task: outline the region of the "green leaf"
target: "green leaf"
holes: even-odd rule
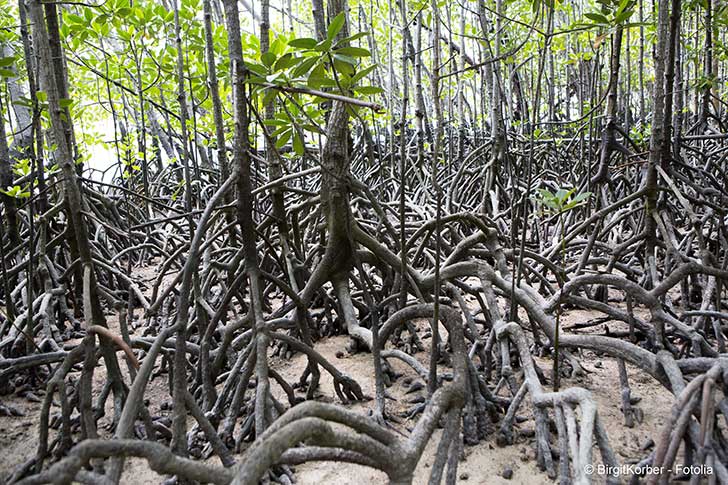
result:
[[[16,58],[14,56],[10,56],[8,57],[4,57],[0,58],[0,68],[2,68],[7,67],[12,65]]]
[[[336,44],[346,44],[352,42],[368,35],[368,32],[360,32],[358,33],[341,40]]]
[[[329,50],[331,48],[332,44],[332,40],[328,39],[325,40],[320,42],[314,47],[315,52],[316,51],[321,52],[325,52]]]
[[[297,38],[299,39],[294,39],[288,42],[288,46],[298,49],[312,49],[319,43],[315,39],[311,38]]]
[[[633,12],[632,10],[626,10],[616,15],[614,21],[617,24],[622,24],[632,16]]]
[[[281,148],[288,142],[291,137],[292,133],[292,129],[288,128],[286,131],[282,132],[280,136],[276,142],[276,148],[280,149]]]
[[[327,33],[327,39],[332,42],[333,40],[343,27],[345,22],[345,13],[341,12],[332,20],[328,28]]]
[[[590,19],[599,24],[608,25],[610,24],[609,19],[604,15],[600,13],[594,12],[590,13],[586,13],[585,16]]]
[[[263,121],[263,124],[267,126],[281,126],[287,124],[287,122],[283,120],[279,119],[267,119]]]
[[[547,200],[555,198],[554,197],[554,195],[547,189],[542,189],[540,188],[536,190],[540,195],[543,200]]]
[[[570,191],[564,188],[560,188],[556,193],[555,196],[556,200],[560,202],[566,201],[569,197],[571,193],[574,189]]]
[[[299,135],[298,132],[295,132],[293,138],[293,148],[296,154],[300,156],[304,154],[305,150],[305,146],[303,141]]]
[[[341,72],[338,76],[337,80],[340,88],[344,90],[348,90],[351,86],[351,76],[347,74]]]
[[[334,67],[338,73],[346,74],[350,76],[354,76],[356,62],[353,58],[346,56],[338,55],[334,55]]]
[[[255,74],[259,76],[266,76],[268,73],[266,67],[260,64],[256,63],[246,62],[245,65],[248,70]]]
[[[280,56],[285,50],[286,46],[286,42],[285,42],[279,37],[273,40],[270,45],[269,51],[277,55],[275,56]]]
[[[352,75],[351,83],[354,84],[365,77],[366,76],[374,70],[377,66],[376,64],[357,72],[353,77]]]
[[[67,20],[73,23],[80,24],[85,24],[86,22],[84,18],[78,15],[74,14],[67,14],[66,19],[67,17]]]
[[[270,51],[263,53],[261,56],[261,60],[264,65],[269,68],[272,66],[276,59],[276,55]]]
[[[353,89],[358,93],[364,95],[371,95],[378,94],[383,92],[383,89],[381,87],[373,86],[360,86]]]
[[[312,132],[322,134],[324,134],[324,131],[322,129],[315,125],[308,124],[304,124],[300,126],[306,130]]]
[[[24,176],[29,174],[31,169],[30,166],[30,160],[26,159],[23,159],[16,162],[12,170],[14,174],[20,176]]]
[[[302,62],[293,72],[293,77],[296,78],[304,75],[309,73],[313,68],[315,64],[319,61],[320,57],[310,57]]]
[[[279,136],[285,132],[285,131],[290,130],[289,121],[287,121],[282,125],[271,133],[270,136],[274,138],[275,138]]]
[[[336,82],[332,79],[324,76],[312,75],[308,79],[307,83],[309,87],[316,89],[323,87],[336,87]]]
[[[286,69],[293,65],[294,65],[303,59],[299,57],[293,57],[292,53],[288,53],[277,59],[273,67],[275,71],[278,71]]]
[[[15,73],[14,71],[10,69],[0,68],[0,77],[10,78],[15,77]]]
[[[615,16],[617,16],[631,7],[633,3],[633,0],[622,0],[619,4]]]
[[[3,193],[8,196],[15,198],[30,198],[30,191],[25,191],[18,185],[13,186],[8,186],[6,190],[0,190]]]
[[[282,79],[282,73],[278,72],[280,73],[274,73],[265,77],[265,81],[269,83],[272,83],[278,85],[285,83],[285,79]]]
[[[354,47],[343,47],[335,50],[335,52],[338,54],[354,57],[368,57],[372,55],[369,50],[364,48]]]

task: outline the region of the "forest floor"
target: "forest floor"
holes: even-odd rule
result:
[[[585,371],[584,376],[563,378],[561,387],[580,386],[591,391],[615,452],[621,463],[630,463],[642,458],[649,452],[649,444],[656,436],[670,412],[673,401],[672,395],[651,377],[626,364],[633,397],[642,399],[635,406],[643,411],[644,419],[631,429],[626,427],[620,408],[620,386],[617,361],[584,350],[578,357]],[[534,420],[527,405],[518,415],[524,417],[517,426],[514,444],[503,447],[496,445],[494,432],[485,440],[474,446],[466,446],[458,470],[458,484],[555,484],[536,465],[533,438]],[[0,485],[19,465],[35,455],[42,394],[17,393],[2,397],[2,402],[24,412],[22,417],[0,416]],[[387,483],[385,474],[363,466],[337,462],[314,462],[294,467],[297,484],[363,485]],[[375,396],[375,388],[372,358],[369,352],[348,353],[349,336],[341,335],[322,339],[315,344],[315,349],[342,372],[357,380],[366,396]],[[405,374],[387,389],[386,411],[399,420],[392,426],[404,432],[416,423],[400,416],[412,407],[412,399],[426,394],[426,388],[409,394],[407,383],[418,379],[414,371],[397,360],[391,359],[390,364],[396,372]],[[152,416],[171,416],[166,372],[150,382],[145,394]],[[610,330],[625,330],[613,322],[576,330],[573,325],[591,320],[597,316],[594,312],[571,309],[562,313],[562,327],[565,332],[581,332],[604,333],[606,324]],[[160,484],[164,478],[151,471],[143,459],[128,459],[121,484]],[[297,354],[288,359],[271,356],[271,366],[290,382],[296,382],[308,362],[303,354]],[[441,429],[430,440],[417,468],[414,481],[416,485],[425,484],[433,461]],[[322,371],[318,399],[327,402],[338,402],[330,375]],[[105,417],[99,423],[99,434],[111,436],[107,428],[114,413],[109,398]],[[105,368],[99,364],[94,375],[94,400],[105,382]],[[156,276],[154,268],[145,268],[136,273],[149,287]],[[374,399],[349,405],[350,409],[365,413],[374,408]],[[535,361],[546,375],[550,374],[552,359],[535,357]],[[285,393],[274,383],[271,389],[277,398],[285,403]],[[117,315],[108,315],[110,329],[118,331]],[[423,320],[415,322],[422,336],[430,324]],[[419,352],[414,356],[427,367],[428,352]],[[140,336],[144,328],[129,329],[133,336]],[[51,409],[51,416],[60,412],[55,404]],[[593,476],[594,483],[604,483],[601,477]],[[209,462],[219,464],[219,459],[212,457]],[[77,378],[80,372],[71,372],[71,378]],[[508,479],[503,477],[512,469],[512,476]],[[595,464],[600,462],[595,448]],[[424,338],[423,343],[428,347],[430,339]],[[189,427],[195,424],[191,417]]]

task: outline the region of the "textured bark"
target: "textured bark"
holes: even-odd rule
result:
[[[13,185],[12,168],[13,164],[7,144],[4,119],[0,119],[0,189],[6,190]],[[16,200],[11,196],[3,193],[0,197],[5,208],[5,225],[10,244],[14,246],[20,243],[20,239],[18,231],[18,221]],[[4,110],[0,102],[0,114]]]
[[[256,434],[262,433],[269,421],[268,398],[269,388],[267,358],[267,347],[270,340],[265,327],[261,300],[262,294],[260,271],[257,257],[251,174],[251,163],[249,151],[247,100],[246,88],[244,84],[246,74],[244,70],[239,26],[237,3],[233,0],[224,0],[226,23],[228,33],[229,53],[233,78],[233,96],[235,132],[233,154],[233,165],[238,169],[237,196],[237,221],[240,226],[244,251],[245,270],[248,276],[251,305],[252,324],[256,334],[256,374],[257,380],[255,410]]]
[[[602,135],[602,144],[600,152],[600,157],[597,172],[591,180],[591,185],[596,185],[610,181],[609,163],[612,154],[619,145],[616,138],[617,132],[617,102],[619,86],[620,58],[622,46],[623,30],[623,24],[618,24],[612,37],[610,65],[610,72],[608,89],[606,113],[606,123]]]
[[[86,222],[82,215],[83,201],[76,173],[74,161],[67,137],[67,126],[62,117],[63,109],[60,104],[60,96],[57,81],[66,77],[62,62],[53,60],[44,16],[41,5],[35,1],[28,4],[34,31],[35,49],[38,55],[40,63],[41,84],[47,93],[52,133],[57,145],[55,156],[61,169],[65,199],[67,206],[67,217],[74,229],[75,240],[71,246],[77,246],[81,265],[89,274],[89,283],[84,289],[88,294],[84,295],[84,300],[91,303],[83,309],[86,323],[103,327],[107,327],[96,289],[94,267]],[[102,345],[104,352],[104,359],[116,394],[123,395],[122,382],[117,360],[113,349],[107,345]]]

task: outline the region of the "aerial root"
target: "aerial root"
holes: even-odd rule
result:
[[[549,427],[547,421],[547,409],[553,409],[557,433],[557,444],[559,452],[558,473],[563,481],[579,485],[591,483],[587,465],[593,464],[592,450],[595,441],[605,464],[616,466],[617,462],[604,429],[599,420],[596,404],[590,392],[583,388],[573,387],[556,392],[544,392],[536,371],[525,336],[520,326],[513,322],[498,322],[495,327],[498,340],[508,340],[516,346],[523,371],[524,382],[514,397],[499,430],[500,443],[511,443],[513,439],[512,429],[514,417],[526,394],[530,395],[534,407],[536,450],[537,463],[554,479],[557,475],[557,468],[553,462]],[[580,419],[576,418],[576,407],[580,412]]]
[[[717,391],[728,383],[728,361],[721,359],[706,372],[697,376],[686,385],[676,383],[681,389],[672,408],[671,413],[662,428],[657,438],[652,463],[660,473],[649,476],[647,483],[653,485],[668,479],[674,467],[680,445],[684,441],[689,442],[694,451],[692,466],[689,473],[693,482],[698,483],[701,477],[715,474],[719,480],[724,481],[728,478],[725,465],[727,456],[723,440],[714,438]],[[719,404],[721,413],[726,417],[725,398]],[[664,362],[673,358],[664,354],[660,356]]]

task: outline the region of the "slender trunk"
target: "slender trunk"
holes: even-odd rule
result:
[[[663,169],[668,171],[672,161],[673,131],[673,116],[674,86],[676,66],[675,60],[680,22],[681,6],[679,0],[672,0],[670,19],[669,36],[667,40],[666,66],[665,71],[665,96],[663,121],[664,125],[663,129],[664,137],[661,149],[660,158],[660,163]]]
[[[435,194],[436,214],[434,237],[436,246],[435,251],[434,286],[434,311],[432,321],[432,334],[428,389],[429,395],[433,394],[437,387],[437,362],[439,358],[439,311],[440,283],[440,266],[441,244],[440,223],[442,207],[442,192],[439,182],[439,169],[444,123],[440,99],[440,79],[441,61],[440,42],[441,36],[439,7],[437,0],[431,0],[432,13],[432,67],[430,76],[431,94],[434,108],[435,124],[435,130],[431,156],[431,184]]]
[[[710,112],[712,83],[710,81],[712,77],[713,53],[713,30],[712,26],[713,22],[712,13],[712,0],[705,0],[704,27],[705,31],[704,60],[703,68],[704,84],[701,95],[700,126],[706,128],[708,117]]]
[[[249,279],[253,325],[256,332],[256,371],[257,381],[255,412],[256,435],[260,435],[269,423],[266,416],[269,390],[267,359],[267,348],[269,340],[265,327],[262,306],[262,293],[260,273],[257,256],[251,175],[251,163],[249,151],[249,121],[247,113],[247,99],[239,21],[239,14],[236,0],[223,0],[228,38],[228,48],[231,67],[233,94],[233,114],[235,126],[232,163],[239,172],[237,183],[237,215],[242,234],[244,253],[245,268]]]
[[[417,131],[417,144],[418,152],[417,165],[419,169],[422,165],[425,157],[424,151],[425,139],[431,139],[431,132],[426,112],[422,79],[422,22],[418,20],[417,24],[415,38],[414,64],[415,90],[415,119]]]
[[[183,456],[187,456],[187,409],[184,396],[187,392],[186,347],[186,339],[189,310],[187,303],[182,303],[178,309],[177,318],[177,334],[175,342],[174,365],[173,363],[174,377],[172,387],[173,402],[172,431],[173,435],[172,448],[175,453]],[[188,137],[187,126],[187,105],[184,81],[184,66],[179,11],[177,0],[173,0],[174,16],[175,42],[177,53],[177,76],[178,100],[180,115],[181,141],[181,165],[183,169],[184,183],[185,209],[188,214],[187,219],[191,241],[195,230],[191,213],[192,209],[192,182],[189,165]]]
[[[106,320],[98,298],[94,266],[86,222],[82,214],[84,204],[77,176],[75,164],[66,130],[70,123],[70,116],[64,121],[64,111],[60,102],[60,93],[57,83],[59,79],[66,81],[65,67],[60,59],[53,59],[49,36],[48,26],[58,23],[50,22],[47,26],[41,3],[37,0],[30,0],[29,5],[30,20],[33,26],[33,38],[39,61],[40,85],[46,91],[51,129],[55,143],[55,156],[61,171],[63,188],[69,226],[75,228],[69,237],[74,237],[73,245],[78,248],[80,263],[83,273],[83,308],[86,325],[95,325],[106,327]],[[116,397],[120,400],[124,394],[123,384],[114,348],[109,344],[102,341],[101,347],[109,378]]]
[[[662,151],[666,137],[664,120],[665,112],[665,80],[667,49],[669,34],[669,14],[668,10],[669,0],[658,0],[657,38],[654,65],[655,79],[653,101],[653,110],[649,157],[645,182],[646,193],[644,221],[646,238],[645,245],[645,268],[652,266],[648,262],[654,262],[655,252],[657,245],[657,226],[655,218],[657,211],[657,166],[661,163]],[[656,275],[650,273],[650,280],[654,280]],[[652,286],[657,281],[651,281]]]
[[[323,3],[323,0],[312,0],[312,15],[314,20],[315,30],[316,39],[320,41],[326,38],[326,28],[325,15]]]
[[[612,38],[612,45],[610,65],[610,74],[607,98],[606,117],[606,124],[602,136],[602,143],[598,170],[590,182],[593,185],[601,184],[609,181],[609,163],[611,155],[617,143],[616,137],[617,129],[617,105],[619,81],[620,61],[620,57],[623,33],[623,24],[618,24]]]
[[[406,177],[407,167],[407,128],[409,93],[409,72],[407,66],[407,61],[413,55],[408,51],[409,44],[406,39],[410,38],[406,1],[402,0],[399,3],[403,28],[402,57],[402,74],[403,90],[401,110],[400,142],[399,151],[400,162],[399,171],[400,178],[399,185],[399,210],[400,266],[400,280],[399,309],[405,308],[407,297],[407,265],[406,234],[406,191],[407,181]]]
[[[203,14],[205,38],[205,49],[208,74],[208,87],[212,103],[213,119],[215,127],[215,140],[217,148],[217,160],[220,172],[218,184],[222,184],[229,176],[225,141],[224,124],[222,113],[222,105],[219,90],[215,57],[215,48],[212,33],[212,22],[211,18],[212,14],[210,0],[203,0]]]
[[[213,119],[215,127],[215,142],[217,146],[217,161],[220,172],[218,184],[222,185],[229,177],[229,171],[225,141],[224,124],[222,113],[222,105],[220,97],[215,59],[215,53],[212,32],[212,12],[210,0],[203,0],[203,13],[205,40],[205,49],[208,74],[208,87],[212,103]],[[209,410],[217,399],[217,395],[214,385],[214,379],[210,367],[210,359],[202,356],[199,363],[205,400],[202,409]],[[226,210],[225,215],[228,226],[234,222],[232,212]],[[234,245],[235,237],[235,232],[232,228],[229,232],[230,243]],[[224,204],[230,203],[230,196],[226,193],[223,198]]]
[[[68,81],[65,75],[65,59],[61,42],[60,37],[57,8],[55,3],[43,3],[45,11],[50,52],[52,61],[58,68],[54,68],[59,99],[69,99]],[[70,115],[70,108],[67,106],[61,108],[63,113],[62,122],[65,135],[71,153],[75,162],[79,159],[74,133],[72,119]],[[76,172],[80,175],[83,168],[82,164],[76,162]]]
[[[3,111],[3,103],[0,98],[0,189],[5,190],[13,185],[12,168],[12,162],[7,144],[7,140],[5,128],[5,121],[2,115]],[[11,248],[19,244],[20,240],[18,229],[18,224],[17,207],[15,198],[2,192],[0,197],[5,208],[5,215],[8,238]],[[4,241],[0,240],[0,245],[4,245]],[[9,293],[6,298],[10,298]]]
[[[137,75],[135,80],[136,84],[138,109],[137,138],[138,153],[141,158],[141,162],[143,189],[143,195],[149,198],[149,177],[148,162],[146,146],[146,128],[144,92],[142,86],[142,55],[138,51],[144,52],[143,36],[139,39],[142,44],[140,50],[135,47],[132,50],[134,57]],[[150,209],[148,199],[144,199],[145,214],[150,217],[152,216]]]

